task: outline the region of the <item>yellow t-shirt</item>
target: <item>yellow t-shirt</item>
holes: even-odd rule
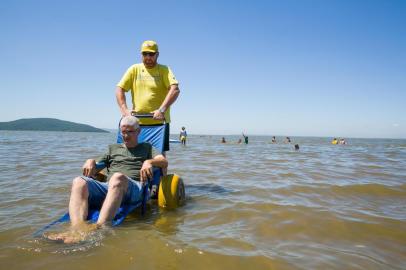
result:
[[[120,81],[117,86],[125,90],[126,92],[131,90],[132,100],[133,105],[132,109],[141,114],[150,113],[155,110],[159,109],[169,90],[170,85],[177,84],[179,83],[168,66],[157,64],[154,68],[150,69],[146,68],[143,63],[130,66]],[[140,119],[141,124],[155,124],[160,123],[160,121],[146,118],[148,119]],[[167,123],[170,123],[170,108],[167,108],[165,115],[165,119]]]

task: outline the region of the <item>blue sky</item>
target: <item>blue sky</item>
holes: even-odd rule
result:
[[[191,134],[241,134],[307,136],[375,137],[406,138],[406,1],[219,1],[4,1],[0,1],[0,92],[0,121],[9,121],[21,118],[50,117],[88,124],[103,128],[115,128],[120,117],[114,94],[115,85],[129,66],[140,61],[139,48],[142,41],[152,39],[157,41],[161,50],[159,62],[170,66],[180,83],[181,95],[172,108],[172,124],[171,131],[175,133],[184,125]]]

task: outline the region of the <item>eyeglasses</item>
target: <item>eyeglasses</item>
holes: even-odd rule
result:
[[[156,55],[156,52],[142,52],[142,55],[145,56],[151,56],[152,57]]]
[[[132,131],[128,130],[125,130],[120,132],[124,135],[130,135],[138,131],[136,130]]]

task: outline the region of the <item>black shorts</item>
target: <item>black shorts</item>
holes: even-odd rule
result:
[[[166,123],[165,126],[164,143],[164,147],[163,151],[168,151],[170,150],[169,143],[170,131],[170,127],[169,123]]]

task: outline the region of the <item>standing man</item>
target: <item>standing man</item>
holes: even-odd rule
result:
[[[178,97],[180,92],[176,78],[169,67],[164,65],[158,64],[157,61],[159,54],[157,42],[149,40],[142,43],[141,49],[142,63],[132,65],[127,70],[118,84],[116,90],[116,97],[122,116],[128,116],[133,112],[140,114],[153,113],[153,119],[144,118],[139,120],[141,125],[149,125],[158,124],[165,120],[166,124],[165,135],[164,151],[169,151],[169,134],[170,112],[170,106],[175,102]],[[132,110],[127,108],[125,93],[131,90],[132,102]]]

